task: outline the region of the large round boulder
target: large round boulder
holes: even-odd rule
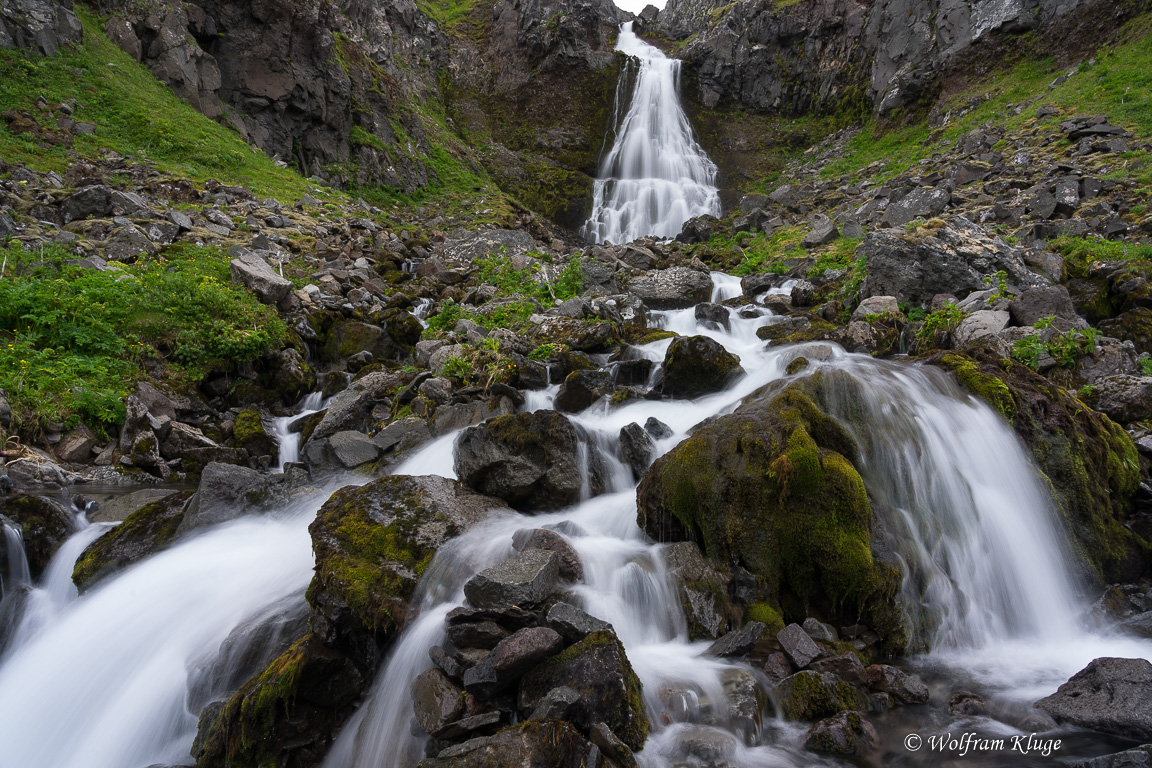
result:
[[[695,541],[713,561],[740,565],[766,580],[768,602],[778,601],[786,615],[801,620],[814,608],[849,621],[862,617],[893,646],[903,645],[903,625],[892,604],[902,578],[897,567],[876,560],[871,551],[872,509],[863,481],[853,464],[859,451],[855,440],[842,425],[824,413],[798,383],[778,393],[757,394],[734,412],[706,424],[647,469],[638,489],[638,524],[658,542]]]
[[[728,352],[721,344],[706,336],[678,337],[670,345],[664,358],[662,392],[665,396],[681,398],[693,398],[721,391],[732,381],[745,373],[738,357]]]
[[[600,492],[604,486],[602,462],[593,447],[589,446],[586,467],[581,460],[580,442],[585,436],[565,416],[551,409],[500,416],[465,430],[456,445],[455,471],[461,482],[481,493],[503,499],[516,509],[523,511],[560,509],[578,501],[583,487],[583,473],[588,472],[592,492]]]

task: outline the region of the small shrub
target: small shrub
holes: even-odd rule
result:
[[[952,303],[925,315],[921,326],[916,333],[917,346],[922,349],[930,348],[935,342],[938,334],[946,332],[951,333],[956,329],[965,317],[965,313]]]

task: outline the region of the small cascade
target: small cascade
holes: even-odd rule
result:
[[[289,426],[300,418],[317,412],[325,407],[323,395],[319,392],[314,392],[305,396],[298,405],[295,414],[290,416],[279,417],[273,420],[273,433],[278,443],[279,472],[283,473],[287,464],[298,461],[301,439],[300,431],[292,431]]]
[[[0,535],[3,539],[3,550],[5,567],[4,571],[0,571],[0,596],[30,582],[30,572],[23,544],[23,537],[19,527],[5,519],[0,521]]]
[[[720,215],[719,193],[716,184],[717,168],[695,140],[679,98],[680,63],[640,39],[632,30],[632,21],[621,26],[616,50],[639,59],[639,68],[631,94],[623,94],[628,72],[622,73],[615,100],[618,115],[626,97],[629,106],[621,122],[612,147],[604,157],[593,190],[593,209],[582,233],[592,242],[624,243],[646,236],[669,238],[677,236],[686,220],[706,214]]]
[[[423,328],[428,328],[427,317],[434,303],[434,299],[422,298],[417,300],[416,304],[412,309],[411,313],[420,323]]]

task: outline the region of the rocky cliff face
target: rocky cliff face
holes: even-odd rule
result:
[[[723,101],[754,109],[791,114],[851,110],[866,106],[883,115],[931,94],[940,77],[952,67],[971,63],[974,47],[1026,33],[1082,24],[1099,12],[1109,16],[1109,28],[1117,16],[1133,13],[1141,3],[1106,3],[1099,0],[923,0],[807,0],[784,7],[774,0],[742,0],[732,5],[715,0],[671,0],[651,31],[684,45],[679,54],[689,63],[700,102],[712,108]]]
[[[460,141],[449,153],[476,170],[484,168],[501,186],[551,218],[576,227],[584,216],[618,71],[612,51],[622,14],[609,0],[503,0],[492,9],[459,7],[438,23],[409,0],[384,3],[354,2],[340,8],[324,2],[223,2],[204,0],[194,3],[115,4],[105,33],[202,113],[234,126],[251,144],[310,175],[338,185],[385,186],[409,194],[442,180],[433,169],[440,146]],[[474,153],[478,144],[491,149]]]
[[[383,4],[351,3],[343,10],[324,2],[295,3],[286,1],[225,3],[209,0],[199,3],[164,2],[142,7],[132,4],[116,5],[105,31],[120,47],[145,64],[178,94],[205,115],[228,122],[253,145],[310,175],[340,184],[384,185],[410,193],[428,183],[426,128],[412,105],[421,103],[436,86],[432,70],[443,57],[444,39],[433,21],[419,11],[412,0]]]
[[[81,40],[83,30],[72,9],[71,0],[12,0],[0,8],[0,48],[13,48],[37,50],[47,55],[55,55],[61,45]]]

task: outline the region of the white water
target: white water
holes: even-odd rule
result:
[[[785,367],[800,354],[813,363],[802,375],[823,371],[829,410],[855,432],[862,445],[862,469],[908,575],[903,589],[911,620],[932,652],[913,663],[972,679],[986,690],[1029,701],[1046,694],[1098,655],[1152,657],[1149,643],[1104,635],[1078,623],[1081,603],[1049,498],[1033,478],[1021,443],[991,410],[963,393],[942,372],[845,353],[828,343],[766,350],[754,330],[775,319],[762,307],[759,316],[743,318],[732,312],[728,330],[696,323],[693,309],[651,313],[658,326],[712,337],[740,356],[747,373],[727,391],[693,401],[637,401],[616,409],[595,408],[572,419],[590,433],[587,450],[607,450],[608,492],[551,515],[500,517],[474,529],[441,551],[422,585],[422,611],[397,642],[363,706],[340,734],[326,768],[409,768],[422,754],[423,740],[412,735],[409,685],[429,665],[428,647],[443,642],[443,616],[463,600],[462,585],[472,574],[511,555],[514,530],[569,521],[583,533],[568,537],[583,560],[586,578],[567,598],[614,625],[642,682],[654,733],[639,758],[645,768],[682,764],[686,744],[704,737],[717,743],[734,766],[827,764],[800,749],[804,728],[772,722],[743,742],[744,725],[728,718],[723,680],[731,665],[699,656],[706,644],[687,641],[684,618],[660,552],[637,528],[633,483],[613,452],[619,428],[655,416],[675,434],[657,443],[657,453],[669,451],[703,420],[732,410],[764,386],[786,378]],[[189,668],[211,654],[234,628],[284,598],[298,599],[311,576],[312,562],[307,526],[324,495],[277,518],[250,518],[221,526],[139,564],[77,601],[68,578],[73,560],[99,530],[91,527],[69,541],[50,568],[45,593],[60,589],[53,610],[31,624],[0,668],[0,766],[142,768],[153,763],[187,762],[196,716],[185,709]],[[397,472],[451,476],[455,436],[447,434],[415,453]],[[735,290],[735,278],[715,276],[714,300],[724,300]],[[555,386],[529,397],[527,408],[549,408]],[[669,340],[642,347],[637,353],[660,362]]]
[[[616,99],[617,116],[625,102],[629,108],[619,126],[614,143],[601,162],[599,177],[595,182],[592,213],[584,228],[584,235],[592,242],[622,243],[648,236],[663,238],[676,237],[686,220],[706,214],[719,215],[720,203],[716,183],[717,168],[695,140],[679,99],[680,61],[668,58],[658,49],[642,41],[632,30],[632,21],[621,26],[616,50],[640,60],[631,95],[622,94],[628,80],[626,70],[619,81]]]
[[[0,537],[2,535],[6,566],[6,573],[0,573],[0,596],[30,581],[30,572],[24,550],[21,529],[4,521],[0,526]]]
[[[278,417],[273,420],[273,433],[278,443],[278,472],[283,473],[287,464],[297,462],[299,458],[299,452],[301,441],[301,431],[292,432],[289,428],[290,424],[300,418],[317,412],[325,407],[324,399],[321,392],[312,392],[304,397],[298,406],[294,415],[282,417]]]
[[[0,764],[6,768],[41,766],[45,768],[140,768],[156,763],[187,763],[197,717],[185,709],[189,669],[219,645],[238,624],[275,602],[302,594],[311,577],[312,555],[307,526],[326,495],[322,494],[287,509],[282,517],[246,518],[220,526],[142,562],[76,600],[74,591],[56,606],[56,615],[41,618],[35,632],[23,633],[0,668]],[[99,532],[94,525],[69,540],[53,561],[47,583],[48,592],[62,585],[80,551]]]

